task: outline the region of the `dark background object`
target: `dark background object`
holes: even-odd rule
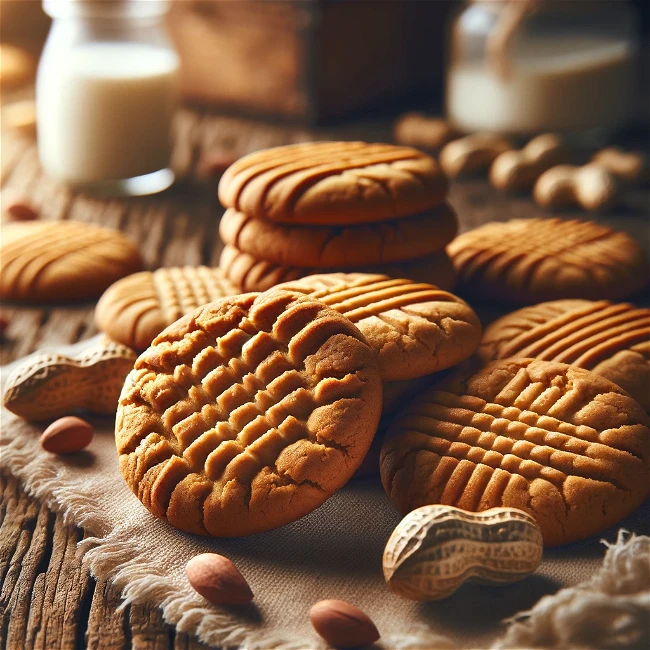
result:
[[[640,21],[640,29],[643,34],[650,32],[650,2],[647,0],[633,0],[633,4],[634,4],[638,12]]]
[[[316,123],[396,103],[411,98],[432,97],[441,92],[446,18],[457,3],[452,0],[308,0],[300,2],[281,0],[188,0],[175,2],[169,18],[169,28],[182,60],[182,92],[188,102],[244,113]]]

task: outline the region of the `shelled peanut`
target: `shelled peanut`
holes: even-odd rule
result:
[[[380,636],[375,625],[368,615],[359,609],[344,601],[338,600],[323,600],[312,606],[310,613],[310,620],[317,633],[329,644],[337,648],[357,648],[369,645],[378,640]]]
[[[0,207],[4,217],[11,221],[24,221],[37,220],[40,216],[38,209],[32,203],[29,198],[9,188],[1,190],[0,199]]]
[[[597,152],[591,159],[591,163],[603,167],[621,182],[630,185],[646,184],[650,180],[648,163],[648,159],[646,155],[640,152],[628,152],[616,147],[608,147]]]
[[[530,189],[542,173],[554,166],[564,162],[568,159],[568,151],[561,137],[551,133],[536,136],[521,150],[512,150],[506,151],[497,156],[491,166],[489,176],[491,184],[496,188],[503,191],[513,191],[522,192]]]
[[[57,454],[70,454],[79,452],[89,445],[94,435],[94,431],[92,425],[80,418],[71,416],[66,416],[55,421],[46,428],[41,437],[41,446],[46,451]]]
[[[227,557],[214,553],[202,553],[192,558],[186,565],[186,574],[188,581],[195,591],[212,603],[220,605],[245,605],[253,599],[253,593],[244,577],[233,563]]]
[[[581,167],[570,165],[560,165],[550,168],[539,177],[534,186],[533,195],[535,202],[542,207],[554,209],[578,207],[588,211],[601,211],[614,207],[618,200],[620,189],[615,176],[602,166],[591,163]]]
[[[459,135],[447,120],[426,115],[422,113],[414,112],[405,114],[396,121],[393,132],[394,140],[399,144],[430,150],[438,150]]]
[[[487,171],[495,159],[501,154],[512,149],[512,145],[508,139],[498,135],[483,133],[476,133],[453,141],[446,145],[440,153],[439,160],[444,173],[450,178],[455,178],[479,174]]]

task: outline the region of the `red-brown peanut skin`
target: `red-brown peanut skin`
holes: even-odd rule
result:
[[[80,451],[89,445],[92,440],[94,433],[92,425],[80,418],[72,416],[67,416],[54,421],[46,428],[41,437],[41,446],[46,451],[57,454],[70,454]]]
[[[0,202],[2,210],[11,221],[29,221],[39,219],[39,211],[33,206],[28,197],[9,189],[2,190]]]
[[[378,640],[380,636],[375,624],[364,612],[344,601],[338,600],[322,600],[312,606],[310,613],[310,621],[317,633],[330,645],[339,648],[357,648],[371,644]]]
[[[31,221],[39,218],[38,212],[29,204],[25,202],[15,202],[6,207],[6,211],[10,218],[15,221]]]
[[[220,605],[245,605],[253,599],[253,594],[246,580],[232,562],[227,558],[218,554],[205,553],[196,556],[189,561],[186,566],[186,575],[190,584],[199,594],[212,603]]]

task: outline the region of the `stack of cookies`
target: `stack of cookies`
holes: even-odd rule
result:
[[[451,288],[454,279],[452,267],[444,249],[457,233],[457,216],[445,201],[448,185],[436,161],[414,148],[360,142],[318,142],[279,147],[250,154],[237,161],[224,173],[219,186],[219,198],[226,210],[220,224],[220,234],[225,246],[219,265],[229,279],[242,291],[259,291],[318,272],[340,271],[377,273],[431,283],[443,288]]]

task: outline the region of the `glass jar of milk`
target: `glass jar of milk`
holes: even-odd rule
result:
[[[36,88],[39,157],[46,172],[60,180],[90,192],[113,195],[149,194],[163,190],[173,182],[173,173],[170,168],[172,121],[177,102],[179,60],[164,31],[163,20],[169,4],[161,0],[43,0],[44,9],[54,20],[39,64]]]
[[[449,118],[460,130],[468,132],[483,131],[527,135],[548,131],[561,131],[578,142],[595,143],[625,124],[631,116],[635,86],[635,62],[638,50],[635,11],[627,1],[605,2],[598,0],[472,0],[457,17],[451,27],[446,89],[446,108]]]

